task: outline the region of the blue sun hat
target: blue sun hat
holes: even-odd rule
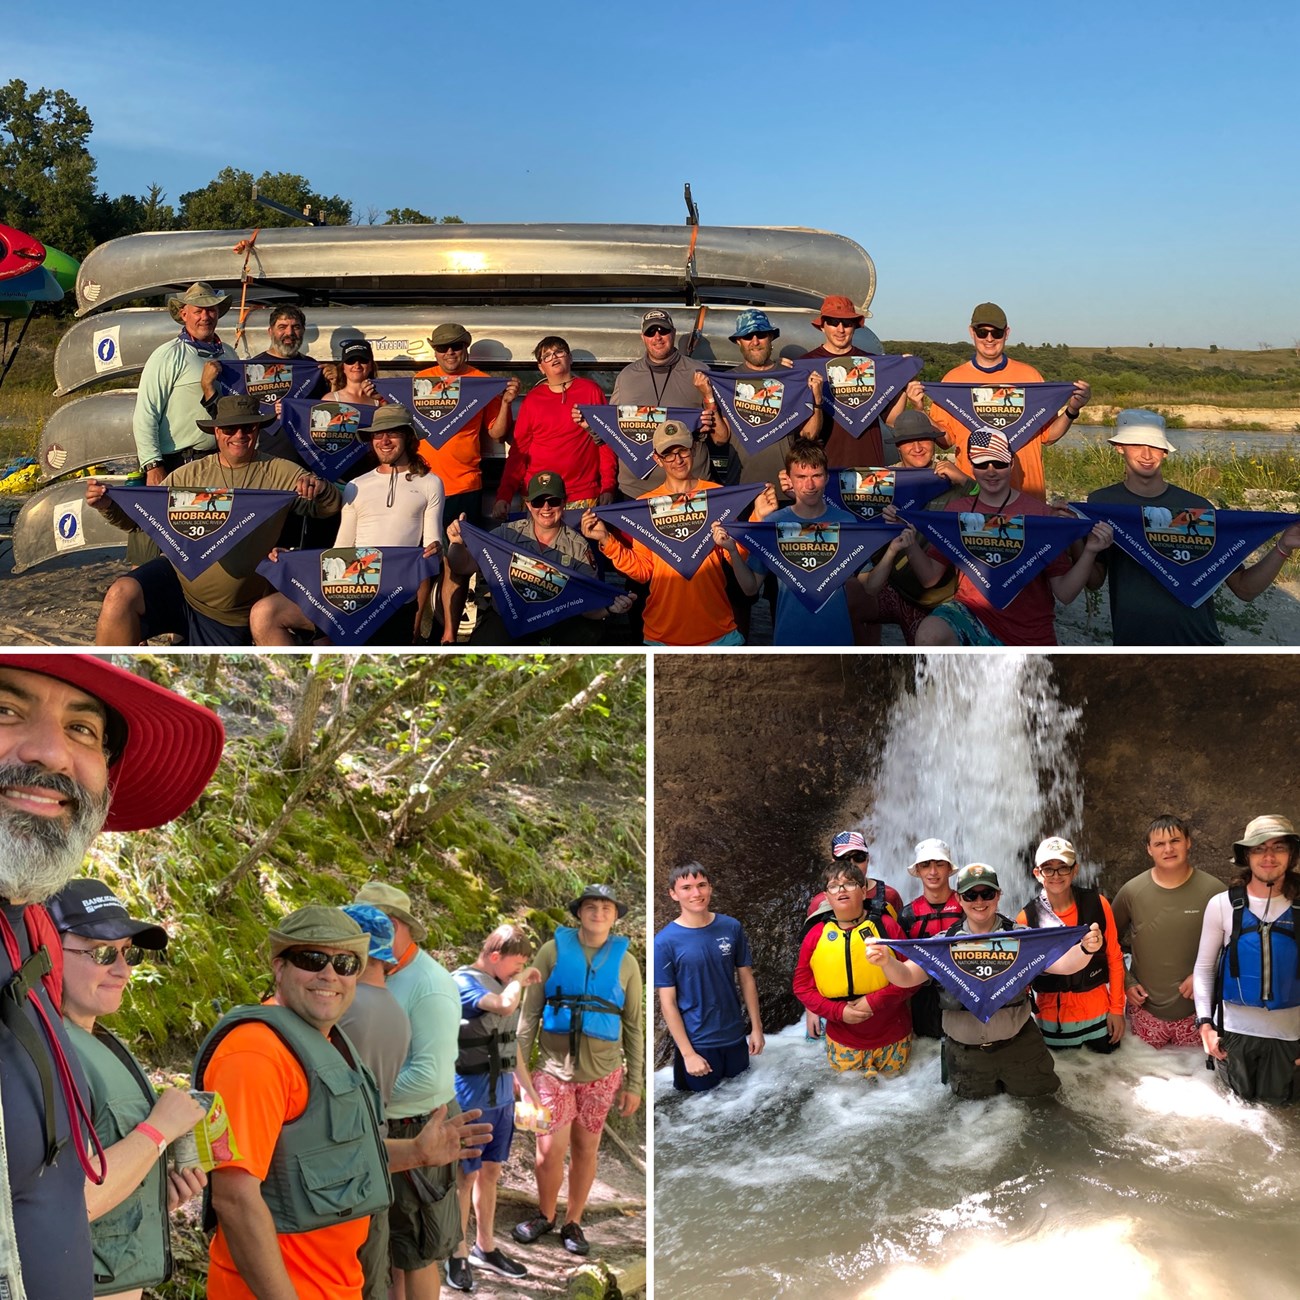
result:
[[[393,963],[397,960],[392,947],[394,928],[391,919],[378,908],[370,905],[353,903],[344,907],[343,911],[357,923],[369,938],[369,957],[385,963]]]
[[[762,310],[750,308],[738,313],[734,332],[729,337],[731,342],[736,342],[740,339],[764,334],[777,339],[780,335],[779,329],[773,326],[767,315]]]

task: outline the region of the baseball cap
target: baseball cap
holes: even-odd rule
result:
[[[1005,433],[984,425],[970,434],[967,447],[967,455],[972,465],[998,464],[1009,465],[1014,461]]]
[[[670,419],[664,421],[655,432],[653,438],[653,451],[660,454],[675,446],[692,447],[694,442],[693,435],[682,422]]]
[[[1077,856],[1073,845],[1067,840],[1061,837],[1054,836],[1044,839],[1039,845],[1035,854],[1034,864],[1036,868],[1049,861],[1058,860],[1072,866],[1077,865]]]
[[[675,332],[676,326],[670,314],[662,309],[651,309],[644,313],[641,324],[641,330],[643,334],[650,327],[663,327]]]
[[[343,363],[352,363],[362,361],[373,361],[373,350],[370,343],[364,339],[354,338],[343,343],[340,356]]]
[[[1001,887],[995,869],[987,864],[972,863],[963,867],[958,874],[954,887],[956,893],[963,894],[968,890],[983,885],[989,886],[1000,892]]]
[[[559,474],[551,471],[544,471],[536,474],[529,480],[527,488],[527,501],[532,502],[541,497],[549,496],[557,498],[562,502],[567,501],[566,485]]]
[[[166,947],[169,938],[164,928],[154,922],[134,920],[119,899],[100,881],[80,877],[69,882],[45,904],[58,933],[75,933],[81,936],[113,941],[125,938],[131,938],[137,946],[160,951]]]
[[[971,319],[971,326],[987,325],[1006,330],[1007,326],[1007,318],[1002,308],[993,302],[984,302],[974,308]]]
[[[851,852],[860,852],[867,853],[868,849],[862,834],[856,831],[844,831],[835,834],[832,840],[832,854],[835,859]]]

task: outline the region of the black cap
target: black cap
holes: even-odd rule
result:
[[[581,904],[585,901],[592,899],[610,902],[616,906],[618,918],[622,918],[628,912],[628,906],[618,901],[611,886],[599,884],[586,886],[580,896],[570,902],[568,909],[574,917],[578,917]]]
[[[366,340],[361,338],[353,338],[343,343],[340,356],[343,363],[362,361],[374,361],[372,345]]]
[[[169,939],[166,931],[157,924],[132,919],[119,899],[100,881],[82,878],[72,880],[45,904],[58,933],[72,932],[84,937],[113,941],[129,937],[138,946],[155,950],[164,950]]]

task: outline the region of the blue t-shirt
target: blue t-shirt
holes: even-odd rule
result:
[[[718,913],[708,926],[693,928],[671,922],[656,934],[654,945],[654,987],[674,987],[680,1012],[691,1044],[698,1050],[730,1046],[746,1038],[746,1029],[736,982],[736,969],[752,967],[752,957],[745,933],[737,919]]]
[[[459,991],[463,1020],[474,1020],[485,1014],[480,1008],[481,999],[489,993],[502,994],[505,986],[486,973],[457,971],[452,974]],[[455,1079],[456,1099],[463,1110],[473,1108],[489,1110],[489,1073],[465,1076],[457,1073]],[[497,1093],[497,1107],[514,1104],[514,1071],[504,1071],[498,1076]],[[519,1012],[517,1008],[512,1022],[517,1025]]]
[[[773,635],[773,645],[804,646],[852,646],[855,641],[844,588],[838,589],[816,612],[810,611],[785,583],[777,579],[777,603]],[[785,507],[766,517],[765,522],[778,523],[859,522],[857,516],[828,504],[825,510],[814,518],[807,518],[796,514],[793,506]],[[762,579],[768,570],[755,554],[747,562],[751,570]]]

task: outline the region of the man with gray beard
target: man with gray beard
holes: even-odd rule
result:
[[[222,755],[223,727],[214,713],[92,655],[0,653],[0,985],[5,995],[0,998],[0,1296],[90,1300],[94,1287],[89,1225],[84,1213],[86,1177],[103,1182],[103,1154],[91,1127],[81,1071],[61,1023],[62,948],[42,903],[79,872],[86,853],[99,830],[128,831],[161,826],[187,809],[201,794]]]

